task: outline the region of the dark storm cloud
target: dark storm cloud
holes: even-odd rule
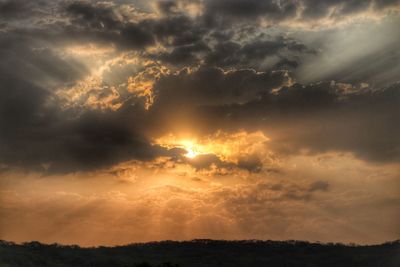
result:
[[[303,44],[293,39],[280,36],[270,39],[262,40],[263,36],[261,36],[255,40],[249,41],[243,45],[230,41],[217,43],[213,50],[205,56],[206,64],[213,66],[224,67],[241,67],[252,66],[252,67],[260,70],[273,69],[282,69],[283,64],[290,62],[288,65],[294,69],[297,65],[297,55],[303,54],[316,53],[314,51]],[[266,58],[276,57],[280,59],[275,62],[268,64],[264,62]]]
[[[168,110],[173,111],[189,109],[193,107],[204,105],[216,105],[216,106],[235,103],[244,103],[259,96],[264,92],[268,92],[274,88],[279,87],[288,80],[286,71],[278,71],[266,73],[257,73],[256,71],[249,69],[225,72],[221,68],[205,67],[191,73],[184,70],[175,75],[163,76],[154,86],[154,90],[156,97],[154,104],[151,110],[158,118]]]
[[[167,0],[165,1],[158,1],[157,4],[157,8],[164,14],[168,14],[176,12],[177,7],[177,3],[175,1],[171,0]]]
[[[5,126],[0,133],[0,161],[12,167],[16,166],[39,170],[47,169],[51,172],[68,172],[82,170],[89,170],[106,167],[119,162],[132,159],[145,160],[151,160],[158,156],[174,156],[174,152],[151,144],[140,132],[139,124],[144,125],[138,117],[131,118],[133,113],[139,117],[143,110],[130,106],[117,112],[92,112],[88,111],[77,118],[53,105],[46,105],[51,95],[43,89],[23,80],[18,77],[6,76],[2,75],[0,79],[2,86],[0,92],[0,124]]]
[[[174,47],[171,52],[163,52],[156,54],[149,54],[148,57],[152,59],[158,60],[166,64],[169,64],[175,67],[177,66],[180,67],[195,65],[199,65],[201,58],[201,54],[204,54],[210,51],[209,47],[203,42],[198,42],[196,43]]]
[[[43,14],[43,10],[39,7],[48,4],[45,0],[34,1],[14,0],[0,0],[0,20],[10,20],[25,19],[34,16],[38,16]]]
[[[258,100],[249,102],[243,105],[234,105],[222,107],[211,107],[202,109],[208,118],[216,118],[214,127],[218,127],[233,130],[242,128],[249,129],[263,129],[272,140],[268,143],[270,148],[280,153],[287,154],[299,153],[304,150],[313,153],[322,153],[332,151],[342,151],[351,152],[360,158],[378,162],[396,162],[400,160],[400,150],[398,139],[400,128],[394,122],[400,120],[400,88],[398,83],[378,91],[368,90],[350,94],[344,93],[339,86],[328,83],[319,83],[319,84],[304,86],[297,84],[293,86],[284,88],[276,94],[267,93]]]
[[[399,5],[400,3],[400,1],[398,0],[375,0],[374,3],[375,7],[380,8],[382,8],[392,6]]]
[[[88,170],[105,167],[126,160],[134,159],[143,160],[150,160],[157,156],[174,156],[176,152],[167,150],[158,146],[151,145],[138,125],[143,125],[144,109],[138,105],[134,106],[128,103],[116,112],[110,111],[85,111],[78,116],[75,110],[61,110],[59,100],[53,91],[55,87],[73,83],[88,74],[88,70],[81,64],[74,59],[58,55],[49,48],[45,48],[46,43],[42,40],[33,38],[29,35],[12,33],[0,33],[1,54],[0,71],[0,161],[10,167],[20,167],[39,170],[47,169],[51,172],[68,172],[80,170]]]
[[[98,4],[94,4],[87,2],[73,2],[65,7],[66,16],[70,18],[70,24],[67,28],[67,34],[80,35],[84,38],[86,36],[97,38],[102,41],[117,45],[120,49],[141,49],[154,44],[154,37],[146,26],[139,23],[135,23],[119,18],[117,14],[111,6],[105,6]]]
[[[0,2],[0,13],[3,18],[5,18],[16,17],[25,14],[29,10],[27,5],[25,5],[26,1],[20,1],[6,0]]]
[[[247,68],[250,66],[255,69],[260,70],[285,69],[294,69],[298,66],[299,55],[315,54],[315,51],[296,40],[284,36],[268,37],[260,36],[254,40],[248,40],[244,43],[241,43],[229,40],[221,40],[215,39],[216,43],[212,46],[202,40],[199,33],[198,37],[190,39],[187,44],[171,45],[170,51],[150,54],[146,55],[149,59],[157,60],[175,67],[194,66],[201,65],[228,68]],[[182,38],[172,34],[176,38]],[[267,61],[272,58],[271,62]]]
[[[120,22],[112,8],[108,7],[100,6],[96,6],[86,2],[73,2],[65,7],[66,12],[72,17],[72,23],[81,24],[79,25],[86,26],[92,28],[99,28],[97,29],[103,28],[112,29],[116,28],[120,26]]]
[[[113,6],[107,5],[97,4],[89,2],[72,2],[64,7],[66,17],[69,18],[70,25],[67,25],[65,34],[76,35],[81,36],[81,38],[89,37],[114,44],[123,49],[142,49],[149,46],[154,45],[156,41],[167,47],[176,47],[188,45],[192,45],[200,41],[206,30],[199,21],[195,21],[183,13],[168,13],[164,16],[156,18],[146,18],[139,15],[132,14],[137,22],[132,22],[132,18],[125,17],[117,12]]]
[[[302,15],[306,18],[319,18],[329,16],[332,8],[335,8],[334,15],[337,16],[344,15],[361,11],[366,10],[370,6],[373,1],[332,1],[328,0],[324,1],[310,0],[306,0],[302,2],[304,6],[304,10]]]
[[[377,0],[358,1],[354,0],[349,1],[347,0],[334,1],[330,0],[288,0],[278,1],[256,0],[208,0],[205,5],[206,9],[206,14],[211,17],[216,17],[232,19],[248,19],[262,18],[273,21],[279,21],[292,19],[298,15],[300,19],[305,21],[309,20],[325,18],[340,18],[347,15],[355,14],[362,11],[367,11],[371,8],[373,10],[377,10],[395,6],[400,3],[398,0],[383,1]]]
[[[286,18],[286,17],[295,15],[297,7],[296,1],[271,1],[249,0],[211,0],[206,2],[206,12],[211,16],[222,15],[235,17],[240,18],[251,18],[253,19],[262,16],[268,16],[269,19],[277,19],[277,20]]]
[[[153,20],[147,20],[143,23],[152,30],[157,38],[158,41],[168,46],[180,46],[184,45],[193,44],[200,41],[207,30],[203,26],[200,22],[194,20],[180,13],[179,15],[163,17],[159,19]]]

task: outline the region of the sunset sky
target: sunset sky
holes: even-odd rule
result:
[[[400,239],[400,0],[162,0],[75,1],[71,0],[0,0],[0,239],[18,242],[35,240],[48,243],[77,244],[84,246],[112,245],[161,240],[188,240],[196,238],[298,240],[371,244]]]

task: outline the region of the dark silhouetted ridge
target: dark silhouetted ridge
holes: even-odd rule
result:
[[[375,267],[400,267],[400,241],[390,242],[378,245],[346,245],[338,243],[313,243],[302,241],[265,241],[255,240],[229,241],[201,239],[191,241],[167,241],[131,244],[123,246],[82,248],[76,245],[42,244],[38,242],[32,242],[21,244],[16,244],[12,242],[0,241],[0,267],[28,267],[32,266],[71,267],[186,267],[212,267],[223,266],[246,267],[257,267],[261,266],[270,267],[300,266],[311,267],[322,266],[326,267],[335,266],[345,267],[350,266]]]

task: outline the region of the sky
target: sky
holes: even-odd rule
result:
[[[161,240],[188,240],[202,238],[235,240],[242,239],[294,240],[372,244],[400,239],[400,1],[396,0],[163,0],[159,1],[131,0],[100,1],[52,0],[0,0],[0,239],[17,242],[35,241],[86,246],[114,245]]]

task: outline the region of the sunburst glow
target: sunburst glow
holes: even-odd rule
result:
[[[190,148],[185,149],[187,150],[187,153],[185,155],[186,157],[190,158],[194,158],[199,154]]]
[[[199,139],[195,138],[184,138],[182,139],[172,134],[164,136],[156,140],[155,143],[163,147],[170,148],[180,148],[186,151],[185,157],[192,159],[203,154],[213,154],[218,156],[219,158],[230,161],[236,161],[239,156],[242,155],[258,154],[265,150],[265,145],[269,138],[259,131],[250,133],[243,131],[235,133],[229,134],[220,131],[216,134]]]
[[[204,154],[205,152],[203,148],[202,150],[202,146],[195,141],[191,140],[183,140],[179,142],[175,146],[182,148],[187,151],[187,153],[183,155],[188,158],[192,159],[199,155],[200,154]]]

